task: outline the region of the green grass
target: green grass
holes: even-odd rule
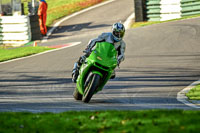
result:
[[[190,100],[200,100],[200,84],[198,84],[198,85],[190,90],[186,95]]]
[[[0,47],[0,62],[6,61],[8,60],[17,58],[31,55],[46,51],[46,50],[50,50],[53,48],[43,47],[22,47],[18,48],[4,49]]]
[[[49,27],[53,22],[65,16],[69,15],[73,13],[81,10],[96,4],[106,0],[48,0],[46,1],[48,4],[47,17],[47,21],[46,25]],[[27,2],[30,2],[30,0],[22,0],[25,6],[25,11],[26,15],[28,13]]]
[[[61,133],[72,133],[76,132],[85,133],[131,133],[192,133],[191,132],[195,133],[200,131],[200,111],[195,111],[173,110],[147,110],[145,111],[100,111],[96,112],[86,111],[77,112],[75,111],[60,113],[14,113],[8,112],[10,113],[0,113],[0,132],[11,133],[15,132],[36,133],[52,133],[56,132]]]
[[[174,21],[188,19],[193,18],[200,17],[200,14],[196,15],[190,16],[186,16],[181,18],[175,19],[164,21],[152,21],[138,22],[133,23],[131,27],[134,28],[142,27],[145,26],[149,26],[150,25],[164,23]]]

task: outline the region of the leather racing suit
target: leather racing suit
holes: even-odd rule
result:
[[[125,42],[122,40],[117,42],[115,41],[111,32],[107,32],[109,33],[103,33],[97,38],[90,40],[90,41],[86,49],[87,52],[87,50],[92,51],[92,48],[95,46],[96,42],[107,42],[113,44],[114,44],[114,46],[118,53],[118,61],[119,63],[124,60],[125,56],[124,54],[126,46]]]

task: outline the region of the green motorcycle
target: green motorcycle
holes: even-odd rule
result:
[[[98,93],[97,92],[102,90],[104,86],[110,78],[115,69],[117,65],[117,52],[113,44],[106,42],[99,42],[101,43],[96,43],[94,50],[92,51],[90,55],[85,61],[80,68],[79,73],[76,84],[76,87],[74,91],[73,95],[76,100],[81,100],[86,103],[88,103],[94,94]]]

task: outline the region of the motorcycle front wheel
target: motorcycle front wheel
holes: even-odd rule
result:
[[[83,102],[88,103],[92,97],[96,89],[97,89],[100,82],[101,77],[99,76],[101,75],[90,73],[87,79],[86,78],[85,87],[84,93],[82,99]]]
[[[78,100],[82,100],[82,96],[79,92],[77,88],[76,87],[73,93],[73,95],[74,99]]]

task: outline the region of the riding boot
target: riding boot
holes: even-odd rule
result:
[[[75,84],[77,79],[78,78],[79,72],[79,68],[80,68],[77,62],[74,64],[74,66],[72,72],[72,80]]]
[[[115,71],[115,69],[111,75],[110,79],[114,79],[116,76]]]
[[[79,75],[79,70],[81,65],[82,65],[86,58],[86,56],[81,56],[79,59],[74,65],[72,72],[72,80],[75,84],[76,82],[76,81]]]

